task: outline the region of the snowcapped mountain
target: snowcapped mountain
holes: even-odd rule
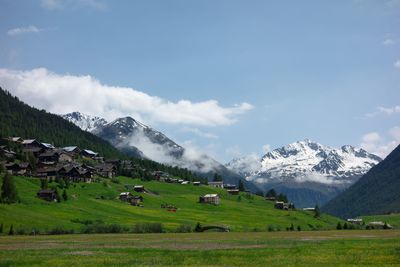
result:
[[[295,142],[267,153],[263,157],[259,158],[252,156],[232,160],[226,166],[240,174],[244,175],[246,179],[266,189],[274,187],[286,192],[288,196],[296,199],[296,204],[302,206],[309,205],[322,204],[329,199],[342,190],[348,187],[355,182],[373,166],[379,163],[382,159],[362,149],[358,149],[348,145],[340,147],[340,149],[322,145],[307,139],[306,140]],[[302,188],[307,190],[307,197],[298,192]],[[292,192],[295,187],[297,192]],[[316,191],[317,197],[312,191]]]
[[[208,156],[192,149],[183,147],[179,145],[162,133],[151,128],[130,117],[119,118],[113,121],[108,123],[103,119],[97,117],[93,117],[78,112],[75,112],[62,116],[66,119],[77,125],[82,129],[89,131],[98,136],[108,141],[115,147],[131,156],[146,158],[162,163],[189,169],[199,173],[211,179],[215,172],[223,176],[226,183],[232,183],[237,184],[239,179],[243,178],[220,163]],[[244,181],[248,189],[257,190],[252,183]]]
[[[93,130],[106,124],[108,123],[105,119],[98,117],[85,114],[78,112],[72,112],[61,116],[63,117],[63,118],[73,123],[79,127],[83,130],[91,132]]]

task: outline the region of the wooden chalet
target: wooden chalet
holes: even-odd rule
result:
[[[47,166],[42,165],[43,167],[38,168],[35,173],[35,176],[50,179],[55,179],[59,177],[59,168],[56,166],[55,165]]]
[[[59,160],[59,153],[54,150],[47,150],[40,154],[39,154],[38,158],[39,162],[58,162]]]
[[[208,182],[208,185],[216,188],[224,188],[223,182],[221,181],[217,181],[215,182]]]
[[[13,175],[21,175],[30,176],[32,173],[32,168],[30,164],[26,162],[25,162],[18,163],[8,163],[4,164],[5,167],[8,172]]]
[[[83,149],[80,153],[82,156],[90,158],[93,158],[98,156],[98,153],[88,149]]]
[[[56,191],[51,189],[44,189],[37,192],[37,197],[44,200],[49,201],[56,201],[57,197]]]
[[[133,190],[136,192],[140,193],[145,192],[144,186],[142,185],[138,185],[134,186]]]
[[[75,156],[80,154],[81,153],[81,149],[79,147],[75,146],[68,146],[63,148],[62,149],[62,150],[68,153],[72,156]]]
[[[132,196],[130,199],[130,204],[133,206],[139,206],[141,202],[142,203],[143,201],[143,197],[141,196]]]
[[[239,190],[237,189],[229,189],[227,190],[228,194],[233,195],[239,195]]]
[[[122,201],[128,201],[132,196],[130,192],[121,192],[119,196],[119,199]]]
[[[224,189],[231,190],[237,189],[236,185],[230,184],[224,184],[223,187]]]
[[[203,196],[200,196],[199,198],[199,202],[202,203],[206,203],[210,204],[219,205],[220,201],[220,198],[218,194],[207,194]]]
[[[280,201],[276,201],[274,207],[277,209],[286,210],[293,209],[294,206],[293,203],[287,203]]]
[[[26,139],[28,140],[23,140],[22,143],[21,143],[24,149],[42,148],[44,148],[42,144],[35,139]]]
[[[5,146],[0,146],[0,156],[3,157],[10,159],[15,158],[16,154],[14,151],[7,149],[7,147]]]
[[[22,143],[24,141],[23,138],[19,137],[7,137],[9,138],[5,138],[5,140],[16,143]]]
[[[112,164],[106,163],[98,165],[95,168],[96,173],[101,176],[107,178],[112,178],[116,175],[117,167]]]

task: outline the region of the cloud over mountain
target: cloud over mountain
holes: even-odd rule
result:
[[[129,115],[147,123],[164,123],[197,126],[211,126],[230,125],[236,122],[238,116],[252,109],[252,105],[246,102],[227,107],[221,106],[217,101],[212,99],[200,102],[194,102],[184,99],[174,102],[127,87],[112,86],[103,84],[98,80],[88,75],[80,76],[67,74],[63,75],[54,73],[44,68],[39,68],[25,71],[0,69],[0,85],[24,101],[36,107],[45,109],[53,113],[63,114],[78,110],[88,114],[100,116],[110,120],[123,116]]]

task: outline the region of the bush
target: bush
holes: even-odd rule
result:
[[[22,229],[17,229],[16,232],[17,235],[23,235],[27,234],[26,230],[21,228]]]
[[[120,184],[120,182],[118,178],[115,177],[111,179],[111,182],[116,184]]]
[[[74,230],[73,229],[67,230],[69,229],[65,229],[61,227],[56,227],[47,232],[47,234],[52,235],[56,235],[69,234],[73,234],[74,232]]]
[[[342,226],[340,222],[339,221],[336,227],[337,230],[341,230],[342,228]]]
[[[197,223],[194,230],[196,232],[202,232],[203,230],[200,223],[198,221]]]
[[[163,225],[160,223],[139,223],[135,224],[132,231],[135,233],[160,233],[164,232]]]
[[[83,229],[82,233],[88,233],[86,234],[93,233],[122,233],[127,231],[128,229],[118,224],[111,224],[97,223],[95,224],[87,224],[85,228]]]
[[[183,224],[179,225],[175,232],[180,233],[188,233],[193,232],[192,226],[188,224]]]
[[[268,225],[267,229],[269,233],[270,232],[274,232],[275,230],[275,229],[274,225]]]

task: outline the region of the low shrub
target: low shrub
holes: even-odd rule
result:
[[[188,224],[183,224],[179,225],[177,229],[176,228],[175,232],[180,233],[188,233],[193,232],[192,226]]]
[[[69,234],[73,234],[74,232],[74,230],[72,229],[65,229],[61,227],[56,227],[52,229],[47,232],[47,234],[52,235],[56,235]]]
[[[132,230],[133,233],[163,233],[164,231],[163,225],[160,223],[139,223],[135,224]]]
[[[95,233],[121,233],[126,232],[129,230],[127,228],[121,225],[117,224],[108,224],[100,223],[96,223],[94,224],[88,224],[82,231],[82,233],[88,233],[86,234]]]

